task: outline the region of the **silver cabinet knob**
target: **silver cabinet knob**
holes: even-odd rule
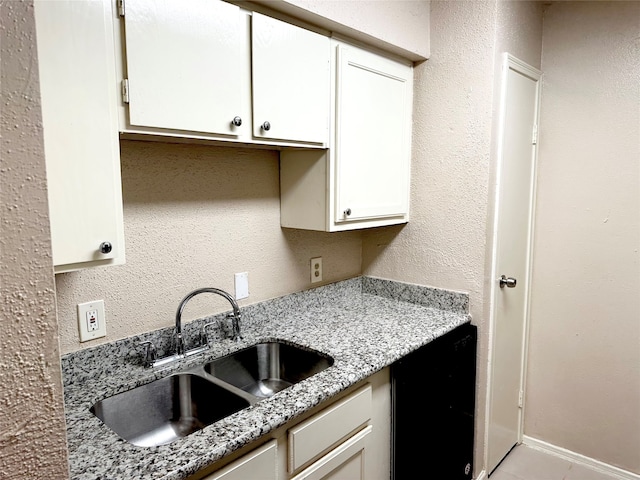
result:
[[[516,286],[517,281],[516,279],[511,277],[507,277],[504,275],[502,275],[499,280],[499,284],[500,288],[504,288],[505,286],[509,288],[515,288]]]
[[[261,129],[266,130],[264,131],[269,131],[271,127],[270,123],[267,121],[266,121],[261,125]]]
[[[232,123],[234,126],[239,127],[242,125],[242,121],[241,117],[237,116],[233,118]]]
[[[107,254],[111,252],[113,247],[112,248],[112,244],[110,242],[106,241],[107,242],[103,242],[100,244],[99,251],[103,254]]]
[[[350,208],[348,208],[343,212],[345,216],[350,216],[352,212]]]

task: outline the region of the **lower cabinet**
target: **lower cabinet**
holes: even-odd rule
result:
[[[291,480],[363,480],[367,479],[366,472],[365,452],[368,454],[367,447],[367,441],[372,431],[373,427],[369,425],[300,473]]]
[[[295,424],[287,425],[273,432],[264,443],[225,464],[229,460],[223,460],[189,479],[225,480],[389,480],[391,469],[391,388],[389,368],[375,374],[335,400],[319,406]]]

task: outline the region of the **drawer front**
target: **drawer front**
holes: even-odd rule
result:
[[[371,432],[373,427],[369,425],[352,437],[291,479],[292,480],[365,480],[365,452],[367,448],[367,438]]]
[[[277,480],[277,442],[273,440],[268,443],[244,456],[220,470],[210,475],[206,476],[203,480]]]
[[[289,459],[289,471],[293,472],[330,448],[338,442],[359,429],[370,420],[372,409],[372,392],[370,384],[362,388],[330,407],[324,410],[302,423],[289,430],[288,437]]]

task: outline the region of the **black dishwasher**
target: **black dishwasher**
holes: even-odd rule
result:
[[[468,480],[472,478],[473,467],[475,391],[477,336],[477,327],[468,323],[460,326],[404,357],[391,366],[392,384],[392,480],[418,479],[431,480]]]

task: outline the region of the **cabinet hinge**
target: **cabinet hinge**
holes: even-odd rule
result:
[[[533,127],[532,140],[532,144],[535,145],[537,144],[538,138],[538,125],[534,123]]]
[[[129,104],[129,84],[128,79],[124,79],[123,81],[122,79],[121,90],[123,103],[128,104]]]
[[[118,13],[120,17],[124,17],[125,15],[125,1],[123,0],[117,0],[117,3]]]
[[[518,403],[518,407],[521,408],[523,407],[523,397],[524,393],[523,390],[519,390]]]

